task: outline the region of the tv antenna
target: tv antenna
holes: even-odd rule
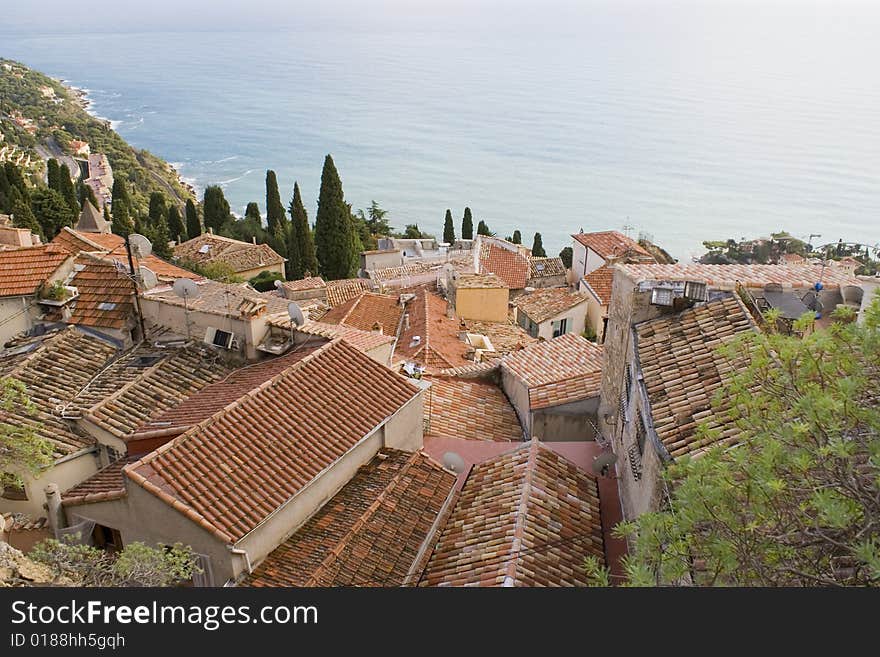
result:
[[[466,465],[462,457],[456,452],[449,451],[444,454],[442,461],[445,468],[457,474],[464,472]]]
[[[188,300],[199,298],[199,289],[195,282],[187,278],[178,278],[173,282],[172,289],[175,295],[184,299],[185,311],[185,318],[187,337],[188,342],[190,339],[190,329],[188,315]]]
[[[597,476],[607,476],[610,467],[616,463],[617,459],[617,455],[613,452],[607,451],[609,452],[603,452],[596,456],[593,460],[591,467],[592,472]]]

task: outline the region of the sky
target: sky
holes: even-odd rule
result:
[[[768,12],[809,14],[812,8],[832,3],[841,8],[854,4],[866,4],[871,0],[307,0],[79,0],[41,0],[33,2],[6,2],[0,32],[60,32],[100,30],[118,32],[159,31],[297,29],[318,30],[324,28],[376,31],[405,29],[426,31],[459,30],[490,36],[499,31],[533,32],[547,30],[562,32],[575,30],[580,20],[632,13],[641,17],[650,12],[662,23],[665,16],[681,12],[667,12],[671,4],[688,6],[694,12],[750,12],[759,22]]]

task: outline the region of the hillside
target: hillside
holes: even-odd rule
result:
[[[77,93],[58,82],[17,62],[0,58],[0,132],[3,136],[0,148],[7,147],[6,154],[14,153],[19,165],[33,175],[43,176],[45,171],[45,158],[71,154],[70,141],[77,140],[88,142],[92,152],[101,152],[107,155],[115,177],[120,177],[127,181],[137,209],[142,213],[146,212],[150,192],[161,191],[181,205],[193,195],[164,160],[147,151],[133,148],[104,121],[94,118],[85,111],[82,100]]]

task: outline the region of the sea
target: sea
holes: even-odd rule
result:
[[[252,200],[265,212],[265,171],[276,170],[285,205],[297,180],[313,221],[324,157],[333,154],[348,203],[364,209],[374,200],[387,210],[393,227],[415,224],[440,236],[447,207],[459,224],[465,206],[502,238],[519,228],[527,245],[539,231],[549,255],[570,244],[572,232],[612,229],[648,237],[684,261],[701,254],[703,240],[755,237],[784,229],[817,245],[842,240],[873,245],[880,242],[880,16],[876,3],[816,3],[805,0],[768,13],[763,3],[728,13],[694,12],[660,4],[645,12],[586,12],[560,29],[464,29],[331,29],[191,30],[135,32],[13,30],[2,33],[0,53],[87,91],[93,114],[107,119],[126,140],[169,161],[196,190],[219,183],[237,214]]]

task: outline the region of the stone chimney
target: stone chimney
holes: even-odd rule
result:
[[[54,483],[49,483],[44,490],[46,496],[47,516],[49,525],[53,532],[55,538],[58,538],[60,530],[66,526],[64,514],[61,502],[61,497],[58,485]]]

